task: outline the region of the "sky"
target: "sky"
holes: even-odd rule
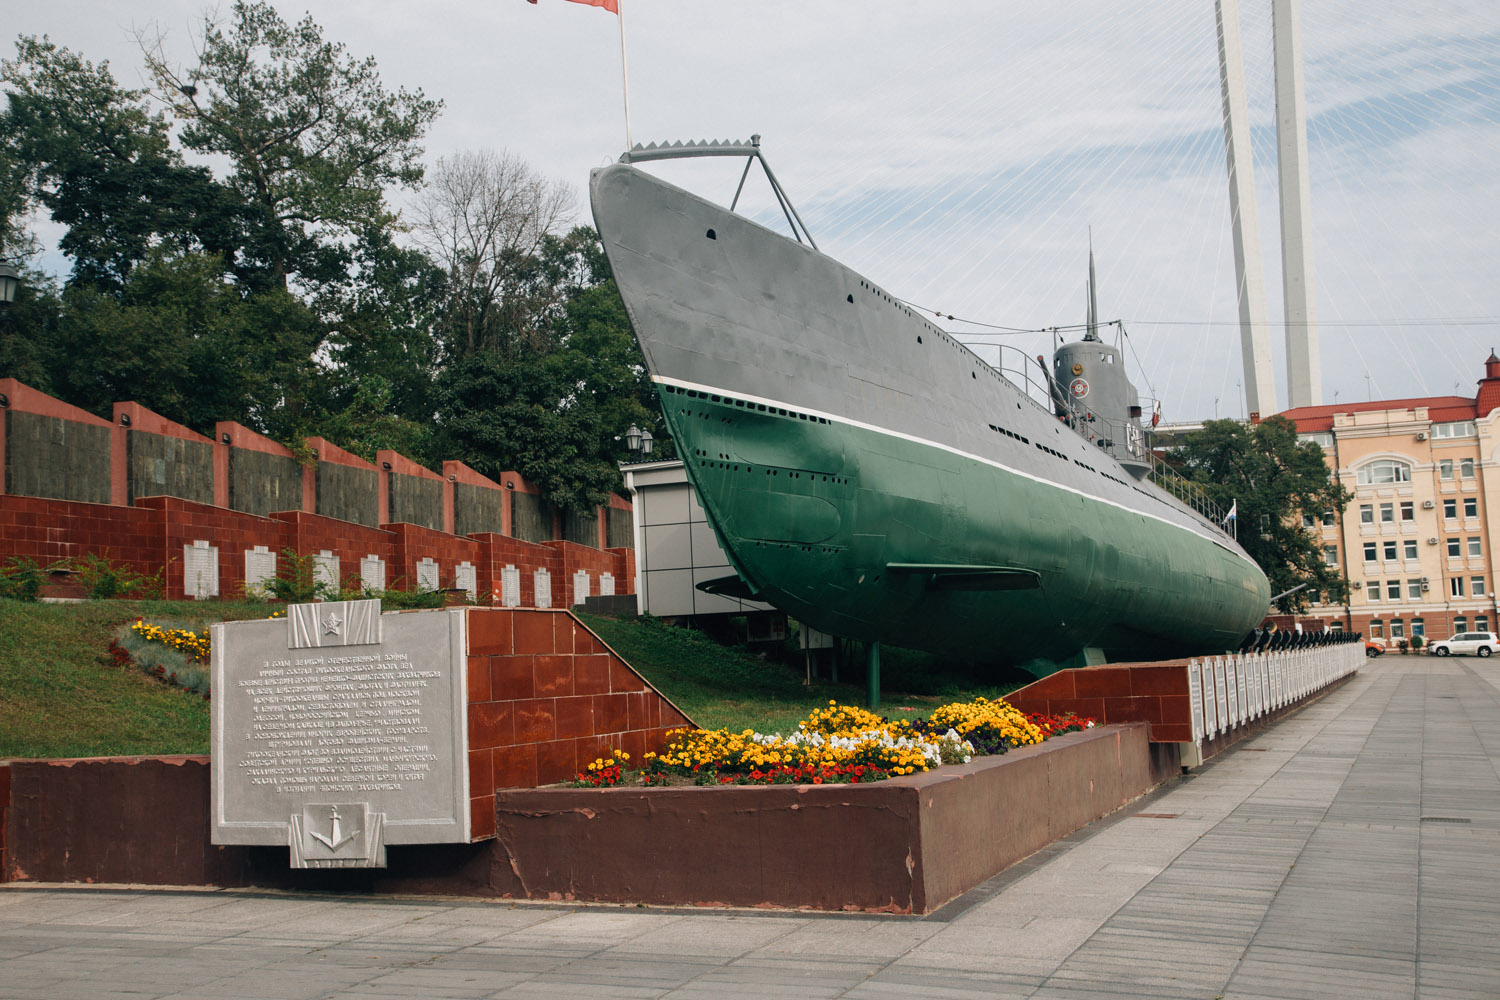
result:
[[[1100,318],[1122,321],[1129,374],[1170,422],[1245,415],[1213,7],[1207,0],[1056,0],[1046,5],[947,0],[917,4],[892,0],[623,0],[633,141],[761,138],[766,157],[822,249],[921,309],[1004,368],[1052,348],[1051,332],[996,335],[996,327],[1037,331],[1082,322],[1089,247],[1096,254]],[[1490,348],[1500,345],[1500,5],[1490,0],[1320,0],[1301,11],[1312,193],[1311,251],[1324,402],[1472,393]],[[588,222],[587,174],[625,149],[620,20],[605,11],[562,0],[275,2],[286,20],[309,15],[356,56],[374,56],[388,88],[420,89],[446,104],[426,143],[429,163],[467,149],[505,149],[578,192],[576,221]],[[143,84],[136,33],[165,34],[167,53],[189,62],[197,27],[212,8],[191,0],[57,1],[10,7],[6,22],[14,34],[44,34],[96,62],[107,60],[123,85]],[[1283,365],[1270,0],[1241,0],[1259,222],[1279,403],[1287,406]],[[741,164],[706,161],[654,168],[703,195],[728,203]],[[741,208],[770,225],[778,221],[763,185],[751,190]],[[69,265],[54,253],[43,262],[61,273]]]

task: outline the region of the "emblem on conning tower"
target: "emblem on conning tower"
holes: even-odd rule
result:
[[[1082,398],[1087,396],[1089,392],[1089,385],[1086,379],[1082,378],[1075,378],[1070,384],[1070,392],[1074,398]]]

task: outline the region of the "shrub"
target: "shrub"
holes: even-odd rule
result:
[[[33,559],[17,556],[12,558],[0,571],[0,598],[25,601],[36,601],[39,597],[43,579],[43,571]]]
[[[154,576],[147,576],[136,572],[128,566],[116,563],[109,558],[106,550],[102,553],[89,553],[72,560],[69,566],[77,575],[80,583],[91,599],[112,599],[130,596],[149,598],[160,598],[163,588],[162,570]]]

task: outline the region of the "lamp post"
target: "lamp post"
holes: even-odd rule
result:
[[[651,454],[654,440],[652,434],[647,430],[643,430],[633,424],[625,433],[625,442],[628,450],[634,453],[638,453],[644,458]]]
[[[20,283],[18,270],[15,266],[0,260],[0,303],[9,303],[13,302],[18,287]]]

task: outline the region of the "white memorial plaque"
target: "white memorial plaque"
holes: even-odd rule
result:
[[[380,615],[378,600],[290,605],[287,619],[230,622],[213,625],[212,782],[212,843],[287,846],[293,868],[383,867],[386,845],[469,842],[468,770],[464,611],[460,609]]]
[[[418,561],[416,568],[417,589],[424,591],[435,591],[440,589],[438,564],[430,556]]]
[[[255,546],[250,550],[244,551],[245,570],[245,586],[247,590],[263,589],[266,582],[275,578],[277,567],[277,554],[269,550],[268,546]]]
[[[1234,657],[1235,669],[1235,678],[1238,691],[1238,703],[1239,709],[1238,718],[1240,723],[1248,722],[1251,718],[1247,687],[1246,664],[1238,657]]]
[[[534,575],[534,590],[535,608],[548,608],[552,607],[550,572],[544,569],[537,569]]]
[[[1247,719],[1254,719],[1259,717],[1262,713],[1259,665],[1247,658],[1243,658],[1243,667],[1246,672],[1248,699]]]
[[[464,561],[459,564],[455,571],[455,587],[466,592],[471,601],[477,599],[477,570],[471,563]]]
[[[386,564],[377,554],[369,554],[360,561],[361,584],[366,591],[378,592],[386,589]]]
[[[1242,721],[1242,709],[1243,701],[1240,695],[1240,690],[1236,680],[1236,664],[1233,658],[1225,657],[1221,661],[1224,665],[1228,698],[1228,728],[1237,727]]]
[[[600,577],[599,592],[600,596],[615,596],[615,579],[612,574],[605,572]]]
[[[1225,662],[1222,657],[1216,657],[1213,661],[1214,682],[1216,690],[1216,699],[1218,712],[1219,732],[1227,732],[1230,727],[1230,718],[1226,683]]]
[[[1187,667],[1192,737],[1194,743],[1200,742],[1204,737],[1204,707],[1201,669],[1197,660],[1191,660]]]
[[[1211,662],[1205,661],[1201,665],[1203,683],[1204,705],[1204,719],[1205,737],[1214,738],[1219,732],[1218,712],[1215,681]]]
[[[521,594],[520,571],[515,565],[506,565],[502,570],[501,576],[502,604],[506,607],[519,607],[521,603]]]
[[[184,572],[184,590],[187,596],[200,600],[219,595],[218,549],[205,540],[196,540],[184,546],[183,562]]]
[[[583,570],[578,570],[573,577],[573,605],[583,605],[590,596],[590,579],[588,573]]]
[[[315,584],[321,584],[335,595],[340,588],[341,577],[340,570],[340,558],[330,550],[322,550],[313,557],[313,579]]]

